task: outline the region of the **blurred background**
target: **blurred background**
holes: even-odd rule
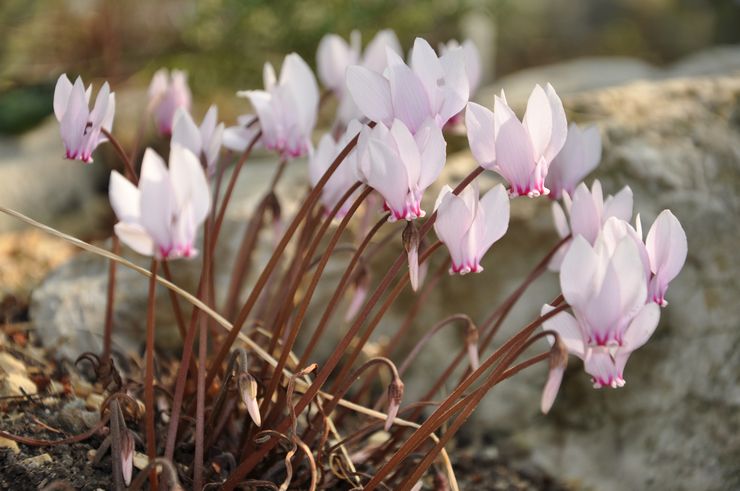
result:
[[[628,57],[658,66],[666,66],[690,54],[711,46],[732,44],[740,41],[740,9],[737,0],[440,0],[418,1],[376,0],[357,1],[265,0],[162,0],[155,2],[143,0],[3,0],[0,4],[0,133],[23,132],[51,110],[49,95],[59,73],[81,74],[85,80],[110,79],[115,87],[125,83],[146,85],[154,71],[161,66],[180,67],[190,71],[190,82],[197,99],[211,99],[217,94],[261,85],[261,67],[266,60],[278,62],[286,52],[296,51],[313,64],[318,41],[329,31],[347,37],[352,29],[360,30],[366,43],[380,28],[394,28],[404,47],[410,47],[416,35],[424,37],[434,46],[451,38],[473,37],[483,55],[486,82],[526,68],[586,56]]]
[[[406,50],[419,35],[435,46],[452,38],[473,38],[482,54],[483,84],[474,99],[487,105],[502,87],[520,115],[533,84],[551,82],[562,97],[570,120],[599,125],[604,143],[603,162],[594,174],[610,195],[629,184],[646,228],[663,208],[671,208],[688,231],[689,255],[685,269],[671,287],[658,331],[649,344],[630,359],[623,389],[594,391],[578,363],[573,362],[553,411],[546,418],[537,411],[546,367],[538,367],[495,389],[462,433],[459,443],[493,456],[520,455],[522,473],[537,467],[576,489],[740,489],[740,266],[738,257],[740,202],[740,4],[737,0],[431,0],[422,2],[382,0],[347,1],[285,0],[0,0],[0,203],[84,239],[104,240],[114,220],[106,197],[108,162],[117,163],[109,145],[99,147],[92,167],[64,160],[58,125],[51,114],[54,85],[61,72],[98,86],[108,79],[119,100],[113,132],[127,145],[161,145],[144,110],[150,77],[161,66],[188,70],[196,121],[213,102],[228,126],[249,109],[235,91],[260,87],[264,61],[279,65],[286,52],[299,52],[313,67],[319,39],[331,31],[347,38],[352,29],[360,30],[365,44],[382,28],[394,29]],[[70,333],[100,331],[107,268],[103,263],[0,215],[0,296],[50,339],[90,340]],[[480,320],[511,291],[555,241],[548,200],[517,199],[512,206],[511,233],[486,256],[484,274],[445,280],[424,305],[424,319],[432,321],[461,310]],[[241,179],[227,221],[224,258],[238,245],[245,221],[273,172],[274,157],[257,156]],[[122,345],[140,342],[143,279],[121,270],[116,324]],[[405,382],[411,399],[462,337],[450,329],[420,357],[418,370]],[[547,275],[530,289],[531,299],[517,306],[502,330],[505,335],[530,320],[557,291],[557,275]],[[475,166],[463,137],[451,137],[443,182],[456,182]],[[306,182],[305,161],[298,161],[287,173],[278,191],[287,216]],[[403,296],[382,326],[385,341],[402,320],[413,296]],[[184,267],[179,279],[185,285],[193,275]],[[332,111],[324,111],[320,125],[329,126]],[[482,186],[491,185],[493,173],[484,174]],[[375,271],[382,271],[386,258],[379,258]],[[165,316],[157,326],[173,325]],[[342,272],[339,264],[326,275]]]

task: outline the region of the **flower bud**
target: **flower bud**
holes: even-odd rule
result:
[[[544,414],[548,413],[552,406],[557,395],[568,360],[568,351],[560,336],[556,336],[556,340],[551,348],[549,356],[549,372],[545,387],[544,386],[541,402],[541,410]]]
[[[243,372],[238,376],[237,381],[238,388],[242,399],[252,420],[258,427],[261,426],[261,417],[257,400],[257,383],[255,378],[249,373]]]
[[[478,346],[479,335],[477,327],[470,321],[466,334],[466,342],[467,350],[471,368],[471,370],[477,370],[480,365],[479,359]]]
[[[409,221],[402,234],[403,244],[408,256],[409,271],[411,287],[413,291],[417,291],[419,283],[419,265],[418,254],[420,239],[420,235],[415,222]]]
[[[388,405],[386,422],[384,427],[385,431],[389,431],[400,407],[400,404],[403,397],[404,389],[404,385],[400,378],[394,378],[388,388]]]
[[[352,320],[357,314],[364,303],[369,290],[370,276],[366,266],[363,264],[359,264],[357,272],[354,276],[354,293],[345,316],[345,321],[348,322]]]
[[[121,455],[120,453],[122,474],[126,486],[130,485],[132,479],[133,465],[133,460],[135,449],[135,439],[132,431],[128,429],[123,429],[121,441]]]

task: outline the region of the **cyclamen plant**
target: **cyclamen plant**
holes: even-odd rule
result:
[[[553,406],[570,354],[580,358],[595,388],[624,386],[627,359],[655,332],[670,282],[679,274],[687,255],[686,234],[668,209],[660,214],[643,240],[639,216],[632,223],[633,195],[628,187],[604,200],[599,180],[589,189],[581,181],[595,168],[602,150],[597,128],[568,127],[563,106],[552,85],[534,87],[521,121],[501,93],[490,110],[467,99],[478,83],[479,69],[472,45],[447,44],[439,56],[424,39],[416,39],[407,65],[393,33],[384,30],[361,56],[357,34],[350,45],[334,34],[322,40],[317,54],[320,78],[328,91],[340,100],[339,112],[352,105],[355,119],[337,115],[342,131],[324,134],[315,150],[312,137],[319,105],[318,85],[307,63],[296,54],[286,56],[278,79],[269,63],[265,68],[264,89],[238,92],[250,101],[256,113],[224,132],[214,105],[198,128],[189,112],[190,92],[180,71],[156,73],[151,92],[158,133],[172,136],[168,162],[148,148],[138,170],[112,135],[113,97],[105,83],[91,113],[83,85],[61,76],[53,102],[69,158],[90,162],[92,150],[108,136],[125,165],[126,174],[110,173],[110,201],[119,220],[113,233],[136,253],[152,257],[147,318],[146,370],[143,376],[145,443],[151,466],[133,480],[171,488],[263,486],[281,488],[419,489],[428,472],[443,473],[451,489],[459,488],[445,446],[494,385],[541,361],[550,363],[540,408],[545,413]],[[495,242],[506,241],[510,207],[517,207],[517,196],[548,196],[563,201],[553,205],[559,240],[509,297],[478,324],[463,312],[438,321],[403,358],[402,341],[413,340],[419,309],[447,271],[461,274],[482,272],[485,255]],[[236,258],[228,292],[217,292],[213,264],[226,260],[214,253],[237,178],[257,144],[278,155],[282,163],[249,222]],[[311,185],[254,284],[241,294],[267,214],[280,214],[275,187],[288,160],[308,155]],[[181,295],[170,295],[184,343],[172,386],[156,383],[172,395],[165,405],[154,395],[154,293],[158,281]],[[430,375],[426,396],[406,402],[401,377],[423,345],[444,325],[465,325],[464,341],[441,375]],[[447,155],[444,131],[450,119],[464,110],[471,152],[480,166],[453,187],[443,185],[431,214],[424,213],[423,195],[440,177]],[[122,383],[110,389],[108,409],[115,488],[122,489],[132,480],[131,456],[136,443],[125,423],[135,423],[138,415],[121,412],[119,402],[137,394]],[[511,308],[548,266],[560,272],[560,292],[553,292],[554,300],[541,299],[541,314],[493,351],[490,345]],[[409,282],[420,289],[393,337],[370,357],[365,349],[385,314]],[[169,281],[169,261],[196,257],[203,258],[197,294],[185,294],[156,274],[160,265]],[[352,254],[327,303],[312,299],[327,265],[342,246]],[[370,280],[369,260],[381,249],[396,248],[394,243],[377,236],[383,228],[391,238],[402,234],[404,246],[376,283]],[[480,197],[476,179],[487,168],[505,179]],[[359,209],[378,214],[377,224],[357,227],[353,241],[346,240]],[[340,332],[331,321],[354,285],[356,292]],[[225,144],[242,152],[235,162],[221,161],[222,130]],[[102,362],[109,363],[112,324],[108,321]],[[336,337],[326,359],[315,352],[318,344]],[[187,323],[180,303],[184,298],[195,306]],[[309,306],[321,314],[316,324],[306,321]],[[432,262],[437,263],[425,281],[419,270]],[[545,349],[521,362],[517,359],[531,348]],[[164,467],[167,477],[158,482],[152,466]],[[366,377],[362,388],[350,390],[360,376]],[[390,377],[372,377],[382,368]],[[437,252],[445,245],[450,259]],[[115,298],[109,289],[109,313]],[[408,261],[410,275],[400,274]],[[466,371],[456,370],[467,359]],[[439,240],[428,237],[433,228]]]

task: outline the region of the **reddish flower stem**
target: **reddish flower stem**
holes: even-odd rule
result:
[[[483,352],[490,344],[496,333],[510,311],[529,286],[545,271],[550,261],[559,248],[570,238],[568,236],[557,243],[539,262],[517,288],[506,298],[504,302],[491,313],[481,325],[480,332],[485,332],[485,336],[479,346],[479,352]],[[431,399],[442,387],[466,355],[464,347],[458,353],[451,363],[437,379],[431,388],[424,394],[423,399]],[[463,375],[463,377],[467,376],[470,372],[468,368]],[[417,411],[412,417],[419,417],[419,412]],[[492,327],[488,328],[493,323]]]
[[[329,320],[336,306],[346,290],[352,275],[363,253],[372,239],[378,231],[387,221],[388,213],[381,218],[367,234],[358,248],[357,248],[345,270],[332,296],[324,310],[317,327],[301,357],[298,366],[304,366],[312,353],[318,341],[323,335]]]
[[[320,371],[316,378],[295,407],[297,412],[302,412],[320,389],[346,349],[373,307],[407,259],[406,251],[402,251],[388,271],[371,298],[367,302],[341,343],[333,352],[329,360]],[[273,438],[263,444],[237,467],[224,484],[224,491],[232,491],[243,477],[278,443],[277,439]],[[483,167],[477,167],[456,187],[453,193],[458,194],[479,175],[483,172]],[[420,230],[420,238],[424,237],[431,228],[436,217],[436,211],[422,226]],[[318,183],[323,186],[322,181],[327,180],[338,164],[336,160]],[[287,428],[288,420],[284,419],[276,429],[284,432]],[[357,142],[356,136],[337,158],[342,157],[342,153],[350,151],[346,149]],[[246,318],[235,324],[235,328],[240,327]],[[236,333],[232,331],[229,337],[236,338]],[[222,362],[225,356],[225,352],[218,363]],[[404,276],[408,282],[408,275]]]
[[[157,455],[157,449],[155,429],[155,418],[156,408],[154,398],[154,356],[155,334],[155,311],[156,275],[159,263],[157,259],[153,257],[150,269],[152,274],[149,281],[147,316],[145,364],[145,391],[144,395],[146,412],[145,413],[146,442],[147,452],[150,461],[154,460]],[[152,489],[156,491],[156,472],[153,468],[150,475],[150,481],[152,484]]]
[[[109,131],[101,127],[101,131],[105,137],[109,140],[122,161],[124,165],[124,172],[129,180],[136,185],[138,182],[138,176],[131,160],[119,142]]]
[[[103,348],[101,359],[101,364],[108,364],[110,360],[112,343],[113,320],[115,297],[115,288],[117,264],[115,261],[109,260],[108,279],[106,298],[105,321],[104,327]],[[117,255],[120,253],[120,242],[118,238],[114,233],[112,237],[112,242],[111,251]]]
[[[244,164],[250,155],[252,150],[262,135],[261,129],[254,136],[241,156],[233,171],[225,192],[221,206],[212,225],[213,227],[211,245],[209,252],[212,257],[214,251],[225,215],[226,209],[229,203],[239,175]]]
[[[258,279],[247,300],[234,321],[232,329],[227,335],[210,365],[206,379],[206,386],[210,385],[237,337],[242,327],[246,321],[260,294],[280,259],[288,243],[302,221],[318,200],[321,192],[331,176],[355,146],[359,137],[358,133],[345,147],[335,159],[303,203],[280,242],[276,247],[271,258]],[[239,482],[235,479],[232,483],[232,488]]]
[[[535,356],[516,366],[509,368],[510,364],[545,333],[541,333],[522,343],[516,350],[511,350],[496,368],[494,372],[482,386],[465,399],[469,399],[460,413],[432,449],[428,451],[424,458],[404,480],[398,488],[402,491],[409,491],[416,482],[427,470],[444,446],[467,420],[487,393],[497,384],[509,376],[517,373],[523,369],[547,358],[549,351]]]
[[[551,318],[570,306],[563,304],[538,318],[526,326],[510,339],[483,362],[480,367],[463,380],[445,399],[430,417],[411,435],[386,464],[381,467],[364,489],[368,491],[375,489],[390,472],[394,469],[434,431],[450,417],[447,411],[451,409],[468,388],[503,356],[515,352],[518,347],[526,343],[527,338],[546,320]],[[496,380],[493,376],[486,380]],[[509,359],[509,355],[503,359]]]
[[[316,269],[299,308],[288,331],[288,339],[284,342],[278,362],[264,398],[265,404],[270,401],[273,393],[282,377],[282,371],[294,344],[316,287],[333,250],[352,216],[372,190],[367,186],[354,202],[332,236],[319,264]],[[304,271],[310,262],[312,257],[332,219],[341,208],[347,200],[361,184],[356,182],[345,194],[326,218],[304,257],[303,263],[299,271]],[[292,304],[293,295],[300,281],[301,274],[298,274],[290,293],[288,301]]]

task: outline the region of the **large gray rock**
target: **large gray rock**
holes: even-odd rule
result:
[[[108,279],[108,260],[83,252],[53,271],[31,294],[30,315],[42,341],[48,346],[57,348],[60,355],[73,359],[85,351],[101,352]],[[220,305],[227,291],[234,258],[250,216],[268,185],[275,171],[276,161],[258,158],[249,161],[240,174],[223,226],[216,258],[216,286]],[[137,272],[119,265],[117,273],[114,319],[114,347],[122,352],[138,351],[143,345],[145,332],[148,280]],[[163,286],[157,289],[157,344],[162,348],[180,347],[180,340],[169,294]],[[300,195],[295,190],[305,188],[306,176],[305,165],[301,162],[288,166],[277,189],[285,215],[291,217]],[[196,259],[171,261],[170,266],[175,283],[191,293],[196,293],[201,261]],[[273,245],[273,234],[267,230],[261,236],[255,259],[256,264],[265,264]],[[122,255],[146,268],[150,266],[149,260],[122,246]],[[180,303],[187,322],[191,306],[180,298]],[[260,268],[253,268],[249,283],[255,279]],[[231,173],[227,173],[224,182],[224,188]],[[109,249],[110,241],[101,245]]]
[[[74,234],[90,234],[101,220],[100,200],[96,193],[96,185],[102,181],[104,168],[97,160],[92,166],[75,161],[64,160],[64,149],[59,133],[59,124],[51,117],[45,124],[19,137],[0,137],[0,204],[28,215],[39,221],[54,225]],[[0,232],[20,229],[24,224],[3,215],[0,219]]]
[[[740,291],[736,279],[740,266],[736,250],[740,241],[737,219],[740,214],[740,75],[722,77],[638,83],[566,98],[566,106],[577,119],[598,123],[604,136],[604,159],[596,174],[610,193],[627,184],[634,190],[636,207],[647,227],[663,208],[671,208],[688,232],[689,253],[685,268],[668,291],[669,306],[662,310],[661,324],[652,340],[629,360],[625,375],[628,384],[620,390],[592,390],[580,363],[573,361],[553,410],[546,418],[536,413],[545,371],[544,366],[494,389],[477,415],[479,424],[509,432],[516,443],[531,449],[536,460],[557,475],[598,490],[643,489],[737,489],[740,484],[740,446],[736,435],[740,424]],[[521,307],[532,318],[548,294],[532,291],[528,304]],[[506,262],[509,248],[518,248],[505,237],[499,257]],[[530,223],[527,234],[542,234],[541,220]],[[512,326],[526,322],[526,317],[506,324]],[[528,251],[540,249],[532,239]]]

